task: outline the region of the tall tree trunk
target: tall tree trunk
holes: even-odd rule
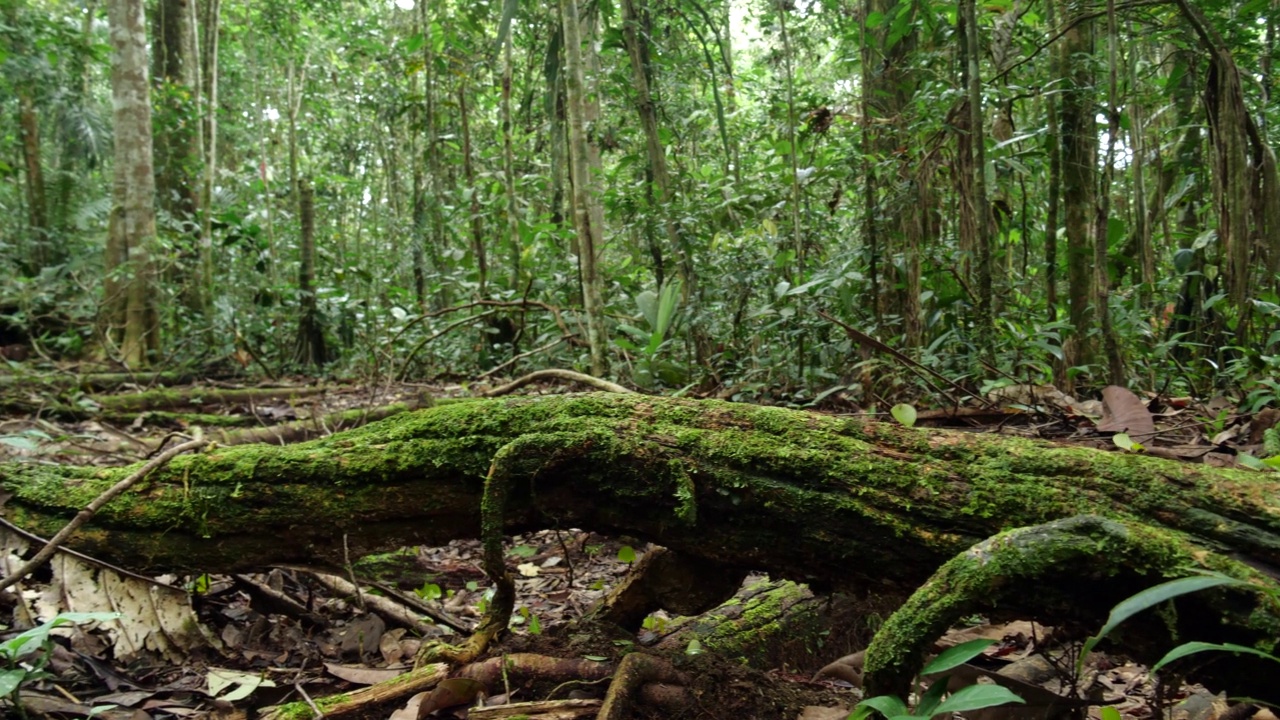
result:
[[[573,205],[583,297],[592,372],[597,378],[608,374],[607,338],[604,321],[603,284],[597,265],[601,244],[603,226],[595,219],[600,216],[599,177],[591,175],[590,152],[586,130],[587,103],[577,0],[560,0],[566,57],[566,80],[571,182],[573,187]]]
[[[1056,321],[1058,314],[1058,254],[1059,204],[1061,189],[1061,159],[1059,115],[1060,98],[1055,92],[1046,98],[1047,129],[1045,147],[1049,162],[1047,211],[1045,225],[1045,271],[1047,318],[1050,322]],[[1061,77],[1060,67],[1062,50],[1061,44],[1054,42],[1049,51],[1049,76],[1056,79]],[[1049,0],[1046,4],[1048,27],[1057,27],[1056,11],[1059,0]],[[1062,363],[1055,363],[1055,384],[1060,384],[1062,379],[1058,370]]]
[[[466,81],[460,83],[457,91],[463,144],[462,145],[464,175],[470,198],[468,205],[469,221],[472,238],[472,251],[476,261],[478,277],[478,292],[480,297],[486,297],[486,287],[488,279],[488,263],[479,198],[479,188],[476,183],[472,152],[471,136],[466,95]]]
[[[515,182],[513,127],[511,100],[513,73],[513,45],[512,32],[509,28],[503,43],[503,70],[501,84],[501,116],[502,124],[504,188],[506,203],[506,221],[510,252],[511,288],[519,291],[523,284],[521,279],[522,249]]]
[[[153,271],[152,257],[156,230],[154,201],[155,197],[152,150],[150,90],[148,77],[146,24],[142,0],[110,0],[108,9],[112,54],[111,80],[114,112],[114,163],[113,206],[109,223],[106,264],[107,314],[109,326],[120,339],[121,358],[131,369],[146,366],[150,352],[159,349],[159,324],[152,291]]]
[[[302,365],[317,366],[323,365],[328,360],[324,329],[318,311],[315,284],[316,262],[314,191],[310,183],[303,177],[296,183],[300,226],[300,250],[301,260],[298,279],[300,309],[298,333],[294,356],[295,361]]]
[[[180,266],[174,279],[181,283],[184,303],[193,310],[204,309],[199,251],[200,229],[195,216],[200,196],[196,180],[200,159],[198,55],[196,51],[196,29],[194,23],[194,0],[158,0],[154,22],[153,79],[156,86],[160,130],[153,136],[157,210],[169,216],[170,222],[177,230],[177,243]]]
[[[218,154],[217,156],[219,66],[218,59],[220,16],[220,0],[205,0],[201,76],[205,118],[203,135],[205,144],[204,171],[200,202],[201,214],[200,258],[200,284],[207,311],[210,307],[213,290],[213,243],[212,238],[213,200]]]
[[[445,226],[441,204],[443,187],[441,158],[435,97],[436,85],[433,20],[427,11],[428,2],[418,2],[419,21],[424,38],[422,49],[424,85],[423,89],[424,133],[424,160],[426,168],[424,203],[424,212],[429,232],[426,244],[427,254],[432,270],[440,274],[444,269]],[[449,305],[448,291],[441,284],[438,298],[441,305]],[[437,4],[436,9],[442,12],[441,6]]]
[[[975,9],[975,0],[961,0],[962,25],[964,29],[966,87],[970,120],[969,136],[963,139],[971,144],[973,157],[971,195],[961,201],[969,203],[976,218],[977,302],[977,318],[976,339],[979,350],[984,355],[992,354],[994,320],[992,308],[992,264],[992,222],[986,183],[984,116],[982,102],[978,32]]]
[[[1094,272],[1093,233],[1095,213],[1093,192],[1096,163],[1096,131],[1094,85],[1091,55],[1093,51],[1093,21],[1085,17],[1086,10],[1079,0],[1065,0],[1062,20],[1070,26],[1063,38],[1062,72],[1065,86],[1062,108],[1063,179],[1063,198],[1067,247],[1069,310],[1068,317],[1074,332],[1064,348],[1067,366],[1084,365],[1093,354],[1086,340],[1094,321],[1092,309]]]
[[[645,136],[651,183],[650,194],[654,199],[666,234],[669,251],[676,253],[678,270],[688,292],[692,291],[696,283],[692,267],[692,259],[673,217],[671,184],[667,166],[665,151],[659,135],[657,109],[649,88],[647,39],[640,31],[645,29],[644,20],[648,13],[643,0],[622,0],[623,36],[628,51],[636,97],[636,108]],[[662,252],[653,252],[658,285],[663,284]]]
[[[919,201],[932,198],[930,171],[910,150],[913,140],[902,115],[914,96],[917,80],[909,59],[919,45],[914,21],[907,23],[911,30],[901,38],[892,37],[891,27],[897,23],[886,21],[873,28],[865,28],[865,17],[877,14],[887,18],[896,12],[915,14],[918,9],[915,3],[899,8],[896,0],[869,0],[865,1],[863,55],[863,127],[866,164],[864,168],[864,226],[871,258],[869,271],[877,320],[886,312],[902,317],[905,346],[919,347],[922,337],[920,295],[922,233],[930,224],[921,222],[921,213],[931,213],[934,208],[918,206]],[[889,167],[889,158],[899,158],[897,172],[878,177],[874,166]],[[881,198],[881,191],[898,188],[898,196]],[[897,258],[901,257],[903,272],[899,273]],[[908,153],[897,152],[907,146]]]
[[[792,283],[803,282],[806,262],[806,248],[801,220],[801,192],[799,174],[799,154],[793,73],[792,66],[794,58],[786,21],[789,3],[782,1],[777,1],[774,8],[778,15],[780,35],[783,45],[783,54],[782,63],[786,93],[787,111],[787,138],[790,149],[788,153],[791,197],[790,202],[793,250],[795,254],[795,264],[790,274]],[[803,376],[803,358],[801,358],[802,365],[800,375]]]
[[[20,82],[17,90],[19,109],[19,126],[25,170],[28,225],[32,241],[30,249],[30,271],[33,276],[49,262],[48,244],[50,240],[39,128],[39,119],[35,105],[32,88]]]
[[[1109,384],[1123,385],[1125,380],[1118,342],[1112,326],[1109,304],[1111,282],[1108,251],[1109,245],[1111,210],[1111,197],[1115,168],[1115,145],[1121,132],[1119,103],[1118,70],[1118,25],[1115,11],[1114,0],[1107,0],[1107,21],[1109,78],[1108,87],[1108,142],[1099,196],[1095,236],[1095,270],[1096,308],[1107,364]]]
[[[299,144],[297,121],[305,95],[306,77],[305,61],[302,71],[295,70],[295,64],[291,60],[288,66],[287,102],[290,185],[294,193],[300,229],[298,286],[299,304],[298,331],[293,355],[295,362],[307,366],[321,366],[328,360],[323,326],[318,309],[316,294],[316,260],[314,190],[310,182],[299,173]]]

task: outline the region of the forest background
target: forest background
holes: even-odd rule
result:
[[[695,389],[729,398],[812,404],[838,391],[865,405],[923,393],[925,387],[858,335],[862,332],[979,391],[1018,381],[1072,387],[1123,384],[1174,394],[1237,393],[1250,413],[1280,397],[1280,189],[1274,153],[1276,38],[1280,0],[933,1],[921,0],[563,0],[557,5],[506,1],[222,2],[218,0],[2,0],[0,8],[0,349],[9,358],[110,360],[129,366],[271,375],[324,372],[362,378],[469,379],[552,365],[622,378],[643,389]]]

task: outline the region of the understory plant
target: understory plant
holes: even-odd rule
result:
[[[93,623],[112,621],[120,617],[119,613],[92,612],[88,613],[61,613],[45,623],[25,631],[0,644],[0,664],[4,665],[0,673],[0,696],[23,713],[18,698],[21,688],[50,675],[45,669],[52,657],[53,644],[52,631],[56,628],[67,625],[81,626]]]
[[[856,706],[846,720],[867,720],[873,712],[878,712],[888,720],[921,719],[966,712],[1013,703],[1022,704],[1026,701],[1003,686],[986,684],[970,685],[953,693],[947,694],[948,676],[944,674],[980,655],[994,641],[981,639],[960,644],[941,653],[921,670],[920,676],[935,676],[929,688],[922,694],[917,691],[919,702],[911,709],[907,702],[895,696],[884,695],[865,699]]]

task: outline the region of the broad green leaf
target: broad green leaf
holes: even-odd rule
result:
[[[703,653],[703,647],[700,641],[696,638],[691,639],[685,650],[685,655],[698,655]]]
[[[1245,586],[1246,582],[1218,574],[1203,574],[1168,581],[1142,591],[1118,603],[1112,610],[1107,621],[1097,634],[1086,641],[1079,657],[1078,666],[1082,667],[1087,656],[1096,645],[1121,623],[1138,613],[1171,599],[1184,595],[1220,586]]]
[[[961,665],[982,654],[984,650],[994,644],[994,640],[986,639],[977,639],[954,646],[943,651],[921,670],[921,675],[930,675],[945,672]]]
[[[625,563],[633,563],[636,559],[635,549],[628,545],[624,545],[619,549],[618,556],[618,560]]]
[[[1100,709],[1101,720],[1122,720],[1121,715],[1118,710],[1111,706],[1105,706]]]
[[[1112,437],[1114,445],[1125,450],[1132,450],[1134,446],[1134,442],[1127,433],[1118,433]]]
[[[1253,655],[1273,662],[1280,663],[1280,658],[1269,653],[1253,648],[1230,643],[1219,644],[1200,642],[1188,642],[1171,650],[1155,664],[1151,668],[1151,672],[1155,673],[1168,664],[1174,661],[1190,655],[1208,651],[1219,651]]]
[[[868,29],[876,29],[883,23],[885,18],[883,12],[874,11],[866,15],[865,26]]]
[[[958,691],[949,697],[935,709],[931,716],[947,713],[963,713],[975,710],[1008,704],[1025,704],[1024,700],[1003,686],[982,684],[968,686]]]
[[[885,695],[886,696],[878,696],[866,699],[861,702],[855,707],[854,714],[857,714],[860,709],[869,708],[879,712],[887,718],[892,718],[909,713],[908,709],[903,701],[897,697]]]
[[[897,421],[907,427],[913,427],[917,417],[917,411],[912,405],[901,403],[892,407],[890,412]]]
[[[0,671],[0,697],[7,697],[16,691],[21,685],[28,673],[25,669],[20,668],[10,669],[11,670]]]

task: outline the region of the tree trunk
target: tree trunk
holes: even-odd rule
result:
[[[180,264],[175,279],[182,283],[182,294],[186,305],[193,310],[203,310],[205,302],[201,278],[200,227],[196,222],[199,193],[196,179],[201,161],[200,142],[198,60],[192,0],[159,0],[154,25],[153,79],[156,85],[159,132],[153,138],[157,209],[168,215],[168,227],[175,229]]]
[[[1061,69],[1065,85],[1063,94],[1061,124],[1063,152],[1062,167],[1063,199],[1067,248],[1069,310],[1067,316],[1074,329],[1065,349],[1067,366],[1086,364],[1092,354],[1087,338],[1093,323],[1092,304],[1094,300],[1093,281],[1095,276],[1092,230],[1094,223],[1094,183],[1097,139],[1092,65],[1093,39],[1092,20],[1082,18],[1084,10],[1076,0],[1065,0],[1062,20],[1071,26],[1064,35]]]
[[[204,41],[201,47],[202,69],[201,79],[205,118],[203,135],[205,143],[204,171],[201,198],[200,283],[207,310],[211,308],[211,298],[213,291],[213,272],[212,207],[217,165],[218,58],[220,15],[220,0],[206,0],[204,12]]]
[[[152,295],[152,247],[155,241],[155,189],[153,171],[150,94],[147,68],[145,20],[142,0],[114,0],[108,4],[111,43],[113,48],[111,80],[114,112],[114,162],[113,207],[109,223],[106,264],[106,312],[109,326],[120,340],[121,359],[132,368],[146,366],[149,352],[159,349],[159,322]]]
[[[39,130],[39,120],[31,88],[24,83],[17,90],[19,105],[19,132],[22,142],[22,152],[25,165],[26,195],[29,227],[32,237],[30,252],[30,275],[36,275],[49,261],[48,244],[50,240]]]
[[[566,52],[566,79],[571,181],[573,188],[573,207],[592,375],[603,378],[608,372],[607,337],[604,321],[603,284],[597,265],[602,245],[602,223],[597,220],[602,215],[599,192],[599,177],[592,174],[586,124],[587,106],[577,0],[560,0]]]
[[[977,324],[975,336],[979,351],[984,357],[990,357],[994,351],[994,320],[992,304],[993,291],[992,284],[992,221],[986,181],[984,116],[982,101],[978,33],[975,6],[976,0],[963,0],[961,4],[962,12],[963,41],[965,45],[965,75],[970,121],[969,134],[961,140],[972,145],[972,170],[973,178],[968,197],[962,198],[961,202],[969,204],[976,219],[975,249],[977,269]]]
[[[479,187],[476,182],[474,166],[472,159],[472,146],[466,94],[467,82],[460,82],[457,92],[463,145],[462,146],[464,175],[470,198],[468,205],[469,222],[472,238],[472,250],[476,263],[478,278],[478,295],[482,298],[487,297],[486,289],[488,278],[488,264],[479,196]]]
[[[659,135],[657,108],[649,88],[647,39],[642,36],[643,22],[647,14],[642,0],[622,0],[623,36],[628,52],[636,96],[635,104],[645,136],[651,182],[651,196],[655,202],[658,216],[662,221],[670,251],[676,253],[679,272],[687,293],[693,291],[697,283],[690,253],[679,233],[670,204],[673,198],[665,151]],[[655,252],[655,273],[658,285],[664,283],[664,269],[661,262],[662,253]]]
[[[343,562],[345,549],[360,554],[408,543],[437,543],[481,533],[481,495],[486,496],[491,533],[559,525],[637,536],[688,556],[743,569],[758,569],[825,587],[909,593],[940,569],[952,575],[987,556],[1000,560],[980,569],[983,584],[1040,570],[1046,585],[1008,583],[993,616],[1036,615],[1040,620],[1097,623],[1122,593],[1195,568],[1211,568],[1253,581],[1258,588],[1280,592],[1280,513],[1268,499],[1280,495],[1280,482],[1270,475],[988,435],[921,430],[782,409],[633,395],[591,394],[464,402],[411,413],[300,445],[221,448],[176,460],[103,508],[72,548],[140,570],[225,571],[281,562]],[[3,509],[8,520],[48,537],[96,496],[135,469],[12,464],[0,466],[0,484],[11,496]],[[1211,612],[1178,613],[1179,622],[1203,632],[1180,639],[1224,639],[1274,649],[1280,600],[1249,594]],[[1082,537],[1101,544],[1068,542],[1020,564],[1004,562],[1037,539]],[[1232,691],[1277,700],[1276,686],[1237,677]],[[1008,528],[1067,520],[1036,531],[1007,534],[970,552],[969,548]],[[963,593],[969,585],[930,583],[932,593]],[[1058,572],[1036,557],[1066,557],[1074,558]],[[1240,670],[1225,658],[1208,669],[1216,673]],[[938,604],[929,623],[958,606]],[[1085,512],[1111,519],[1079,519]]]
[[[509,288],[519,291],[522,287],[522,247],[515,181],[514,148],[513,134],[514,130],[511,107],[511,98],[513,74],[513,47],[512,30],[508,29],[503,44],[503,63],[501,85],[501,112],[503,151],[503,174],[506,205],[506,230],[509,242],[511,278]]]

